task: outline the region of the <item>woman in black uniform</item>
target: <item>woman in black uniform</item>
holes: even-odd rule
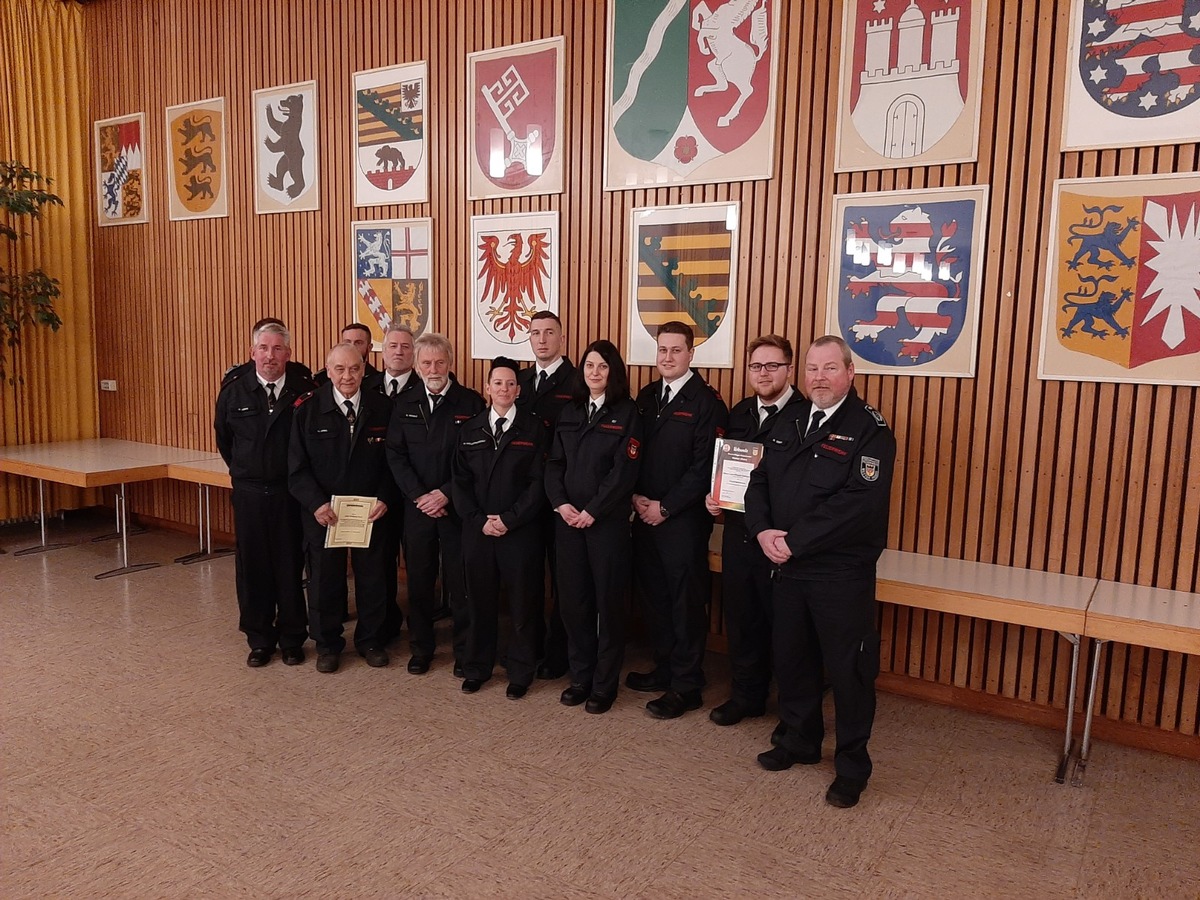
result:
[[[624,652],[624,598],[629,572],[631,499],[638,473],[641,427],[637,406],[630,397],[626,367],[614,344],[600,339],[587,346],[573,384],[573,401],[560,412],[545,478],[549,502],[556,514],[557,567],[561,611],[567,635],[571,684],[562,693],[560,702],[571,707],[586,702],[586,712],[600,714],[609,711],[616,697]]]

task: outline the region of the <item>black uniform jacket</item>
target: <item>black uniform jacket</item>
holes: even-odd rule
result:
[[[709,516],[702,501],[710,491],[712,463],[716,438],[724,433],[727,422],[728,410],[718,393],[694,371],[692,376],[661,411],[662,381],[657,379],[638,393],[637,404],[642,418],[644,443],[642,460],[636,492],[663,504],[671,517],[686,514]]]
[[[398,492],[387,465],[386,440],[393,404],[377,392],[362,390],[353,437],[344,411],[336,402],[332,384],[328,383],[298,402],[294,413],[289,456],[289,490],[309,513],[314,512],[334,495],[374,496],[390,506],[399,502]]]
[[[886,545],[891,484],[896,450],[895,438],[881,415],[866,404],[852,388],[841,407],[810,436],[804,437],[812,407],[809,401],[790,405],[779,416],[767,440],[763,463],[752,473],[747,493],[746,526],[754,537],[769,528],[784,529],[792,556],[781,568],[782,575],[807,580],[832,580],[874,576],[877,559]]]
[[[452,381],[436,411],[431,411],[428,395],[424,389],[400,397],[393,405],[393,413],[387,441],[388,460],[395,480],[404,496],[413,502],[429,491],[440,489],[448,498],[452,497],[452,461],[457,448],[461,425],[487,407],[479,393]]]
[[[562,363],[552,376],[548,376],[545,388],[540,392],[536,391],[537,371],[536,364],[521,370],[518,374],[518,383],[521,390],[516,402],[517,409],[530,411],[541,418],[548,432],[552,433],[556,422],[562,410],[571,400],[571,383],[575,368],[567,357],[563,357]]]
[[[459,430],[459,444],[454,458],[452,503],[466,530],[477,532],[482,529],[488,515],[499,515],[503,523],[511,532],[535,521],[545,507],[544,480],[544,465],[548,447],[548,436],[542,421],[531,412],[509,411],[512,419],[497,444],[490,421],[489,411],[485,410],[463,424]]]
[[[602,406],[594,420],[589,423],[586,404],[572,403],[561,410],[546,471],[545,488],[552,510],[567,502],[598,520],[616,514],[628,519],[630,499],[637,481],[641,455],[642,423],[637,406],[629,397]]]
[[[235,365],[228,368],[222,378],[221,385],[222,389],[232,382],[247,374],[253,374],[256,368],[253,360],[249,360],[240,364]],[[297,376],[308,382],[313,381],[313,376],[309,367],[301,363],[289,360],[286,365],[286,376]]]
[[[767,438],[774,425],[781,417],[790,415],[797,403],[807,403],[802,394],[793,387],[792,393],[784,407],[768,417],[760,425],[759,418],[757,396],[752,395],[736,404],[730,412],[725,437],[732,440],[761,443],[767,446]],[[725,535],[731,537],[735,536],[730,532],[744,533],[744,514],[727,510],[724,513]]]
[[[226,381],[218,396],[214,424],[218,449],[230,470],[231,478],[238,487],[281,491],[286,490],[288,477],[288,449],[295,400],[312,390],[312,382],[297,369],[288,368],[280,385],[274,410],[268,414],[267,394],[255,375],[252,363],[250,372]]]

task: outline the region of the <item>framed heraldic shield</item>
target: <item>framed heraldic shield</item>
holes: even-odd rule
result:
[[[843,38],[836,145],[835,172],[949,164],[976,160],[987,0],[844,0],[843,7]]]
[[[629,282],[629,307],[627,331],[627,362],[632,365],[655,365],[658,326],[675,319],[692,326],[695,338],[694,367],[732,368],[734,363],[733,338],[737,304],[740,202],[726,202],[631,209],[630,217]]]
[[[228,170],[226,148],[226,121],[224,97],[166,108],[166,131],[169,219],[175,220],[224,217],[229,215],[228,198]]]
[[[144,113],[134,114],[96,121],[94,125],[96,193],[98,225],[103,226],[139,224],[149,222],[146,172],[144,159],[145,137]]]
[[[1069,50],[1065,57],[1065,97],[1062,134],[1062,150],[1077,150],[1200,142],[1200,3],[1195,0],[1071,0]]]
[[[563,105],[564,38],[560,37],[502,47],[468,55],[468,83],[471,113],[468,117],[468,192],[471,200],[508,196],[562,193],[564,156]]]
[[[1131,176],[1055,181],[1043,306],[1039,375],[1042,379],[1184,385],[1200,385],[1200,174]]]
[[[382,221],[357,221],[351,223],[351,245],[354,273],[351,320],[365,325],[371,330],[373,350],[380,351],[386,330],[394,323],[407,325],[416,336],[433,329],[432,225],[429,217]]]
[[[974,377],[975,368],[988,193],[986,186],[842,195],[834,198],[826,326],[828,333],[840,335],[850,345],[856,370],[862,373],[951,377]]]
[[[317,86],[315,80],[255,91],[253,104],[255,161],[255,207],[258,214],[319,210],[320,194],[318,180],[318,127]]]
[[[471,302],[472,358],[489,359],[501,354],[521,360],[534,360],[528,339],[531,316],[543,310],[559,312],[559,276],[560,252],[559,212],[515,213],[472,217],[470,257],[473,261]]]
[[[781,38],[779,0],[609,0],[608,11],[605,147],[605,190],[618,190],[660,186],[769,179],[773,175],[777,84]]]
[[[354,206],[364,206],[427,202],[429,177],[427,127],[427,65],[424,61],[354,73],[352,106],[353,116]]]

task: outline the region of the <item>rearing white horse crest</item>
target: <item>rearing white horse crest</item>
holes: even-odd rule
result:
[[[738,90],[738,97],[726,114],[717,119],[718,126],[726,127],[737,117],[746,101],[754,92],[753,77],[759,61],[765,53],[768,45],[768,15],[765,0],[736,0],[719,7],[715,13],[702,1],[693,12],[691,26],[697,33],[697,44],[702,55],[714,57],[706,66],[715,81],[696,87],[694,96],[699,97],[708,93],[726,91],[732,86]],[[749,44],[735,34],[736,30],[748,17],[752,17]]]

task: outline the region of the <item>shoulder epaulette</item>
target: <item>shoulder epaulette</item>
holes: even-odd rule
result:
[[[317,392],[315,391],[310,391],[298,398],[293,404],[294,408],[298,408],[314,395]]]
[[[886,427],[887,423],[882,414],[877,411],[872,407],[870,405],[864,404],[864,409],[876,422],[879,427]]]
[[[229,366],[222,378],[220,385],[222,389],[236,381],[240,378],[243,373],[241,364]]]

